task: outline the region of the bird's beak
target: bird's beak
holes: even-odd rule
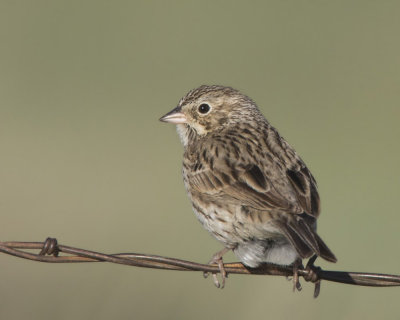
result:
[[[176,107],[176,108],[166,114],[159,119],[160,121],[169,123],[178,124],[182,124],[187,123],[187,119],[185,115],[181,112],[181,108],[180,107]]]

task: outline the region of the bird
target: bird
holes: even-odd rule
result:
[[[250,97],[231,87],[219,85],[203,85],[189,91],[179,102],[175,108],[160,118],[162,122],[175,124],[178,134],[183,145],[183,181],[194,212],[204,228],[223,245],[223,249],[214,254],[208,264],[217,264],[222,278],[221,283],[213,273],[215,286],[223,288],[225,284],[226,273],[223,262],[223,255],[231,250],[247,268],[256,268],[265,263],[293,267],[293,289],[301,290],[297,272],[303,259],[320,257],[331,262],[337,262],[336,257],[316,232],[316,221],[320,213],[320,200],[315,179],[300,156],[265,118],[256,104]]]

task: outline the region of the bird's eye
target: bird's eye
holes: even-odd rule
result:
[[[202,104],[198,107],[198,111],[202,114],[207,114],[210,110],[211,109],[209,105],[207,104]]]

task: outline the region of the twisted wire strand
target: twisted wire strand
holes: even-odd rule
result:
[[[57,239],[48,237],[44,242],[22,242],[16,241],[0,242],[0,252],[22,258],[41,262],[54,263],[102,262],[107,262],[139,267],[183,271],[196,271],[218,273],[220,268],[216,265],[202,264],[184,260],[154,255],[131,253],[106,254],[58,244]],[[320,267],[315,267],[312,263],[303,268],[299,269],[298,274],[306,280],[316,284],[314,296],[317,296],[319,292],[319,284],[321,280],[363,286],[381,287],[400,286],[400,276],[387,274],[322,270]],[[284,276],[288,277],[293,275],[293,269],[289,266],[282,266],[270,264],[265,264],[260,267],[254,269],[245,267],[242,263],[226,263],[224,265],[227,272],[233,274],[264,275]],[[23,250],[40,250],[39,253],[32,253]]]

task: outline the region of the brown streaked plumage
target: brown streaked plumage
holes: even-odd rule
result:
[[[177,124],[177,130],[184,146],[183,172],[184,182],[195,213],[205,228],[224,245],[224,249],[215,255],[210,263],[219,263],[224,285],[225,275],[222,262],[222,254],[231,249],[246,266],[254,268],[265,262],[286,265],[294,265],[294,270],[301,264],[301,260],[316,255],[334,263],[337,259],[316,232],[316,220],[320,213],[320,202],[315,179],[304,163],[294,150],[267,121],[251,99],[230,87],[204,85],[191,91],[179,101],[178,106],[159,120]]]

